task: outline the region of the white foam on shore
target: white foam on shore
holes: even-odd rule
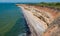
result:
[[[22,33],[17,36],[26,36],[26,33]]]

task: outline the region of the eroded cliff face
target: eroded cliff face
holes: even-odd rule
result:
[[[25,17],[31,32],[31,35],[29,36],[60,36],[60,11],[55,10],[50,8],[38,6],[27,5],[23,4],[25,5],[21,4],[23,5],[19,5],[22,6],[23,13]],[[41,30],[41,28],[42,28],[42,29]]]
[[[46,31],[44,32],[44,34],[42,34],[42,36],[60,36],[60,31],[59,31],[60,30],[59,28],[60,28],[59,26],[60,26],[60,12],[52,9],[46,8],[45,7],[43,8],[43,7],[39,8],[39,10],[43,10],[39,12],[34,13],[35,16],[36,16],[47,24],[47,28]],[[39,14],[41,12],[42,15]],[[38,7],[35,6],[37,9]],[[39,14],[39,15],[38,14]],[[40,15],[40,16],[39,15]]]
[[[51,9],[50,8],[46,8],[46,7],[36,7],[36,6],[34,7],[38,8],[43,11],[42,13],[45,13],[43,14],[44,16],[46,16],[47,15],[49,17],[48,20],[45,21],[47,24],[48,27],[42,36],[60,36],[60,11],[57,10]],[[44,14],[46,14],[46,15],[44,15]],[[48,15],[51,15],[51,16]],[[44,18],[45,19],[45,17]],[[49,19],[49,18],[51,18]],[[43,21],[44,21],[44,20]],[[50,21],[49,21],[50,20]]]
[[[44,36],[60,36],[60,17],[57,18],[50,24],[48,28],[43,35]]]

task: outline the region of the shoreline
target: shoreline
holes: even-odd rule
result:
[[[26,23],[26,28],[27,30],[25,35],[28,36],[32,35],[31,34],[31,33],[30,29],[26,20],[23,12],[25,11],[22,10],[23,15]],[[18,7],[22,9],[22,7],[20,6]]]

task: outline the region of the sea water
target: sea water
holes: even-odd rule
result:
[[[0,3],[0,36],[23,36],[27,34],[25,33],[29,30],[27,25],[26,21],[22,12],[22,9],[16,6],[16,4],[6,3]]]

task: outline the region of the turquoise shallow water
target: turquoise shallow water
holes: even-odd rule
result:
[[[1,2],[0,7],[0,36],[17,36],[24,33],[28,32],[29,28],[28,30],[27,24],[22,12],[21,8],[19,8],[14,4],[7,4],[9,3],[5,4],[4,3],[2,4]]]

